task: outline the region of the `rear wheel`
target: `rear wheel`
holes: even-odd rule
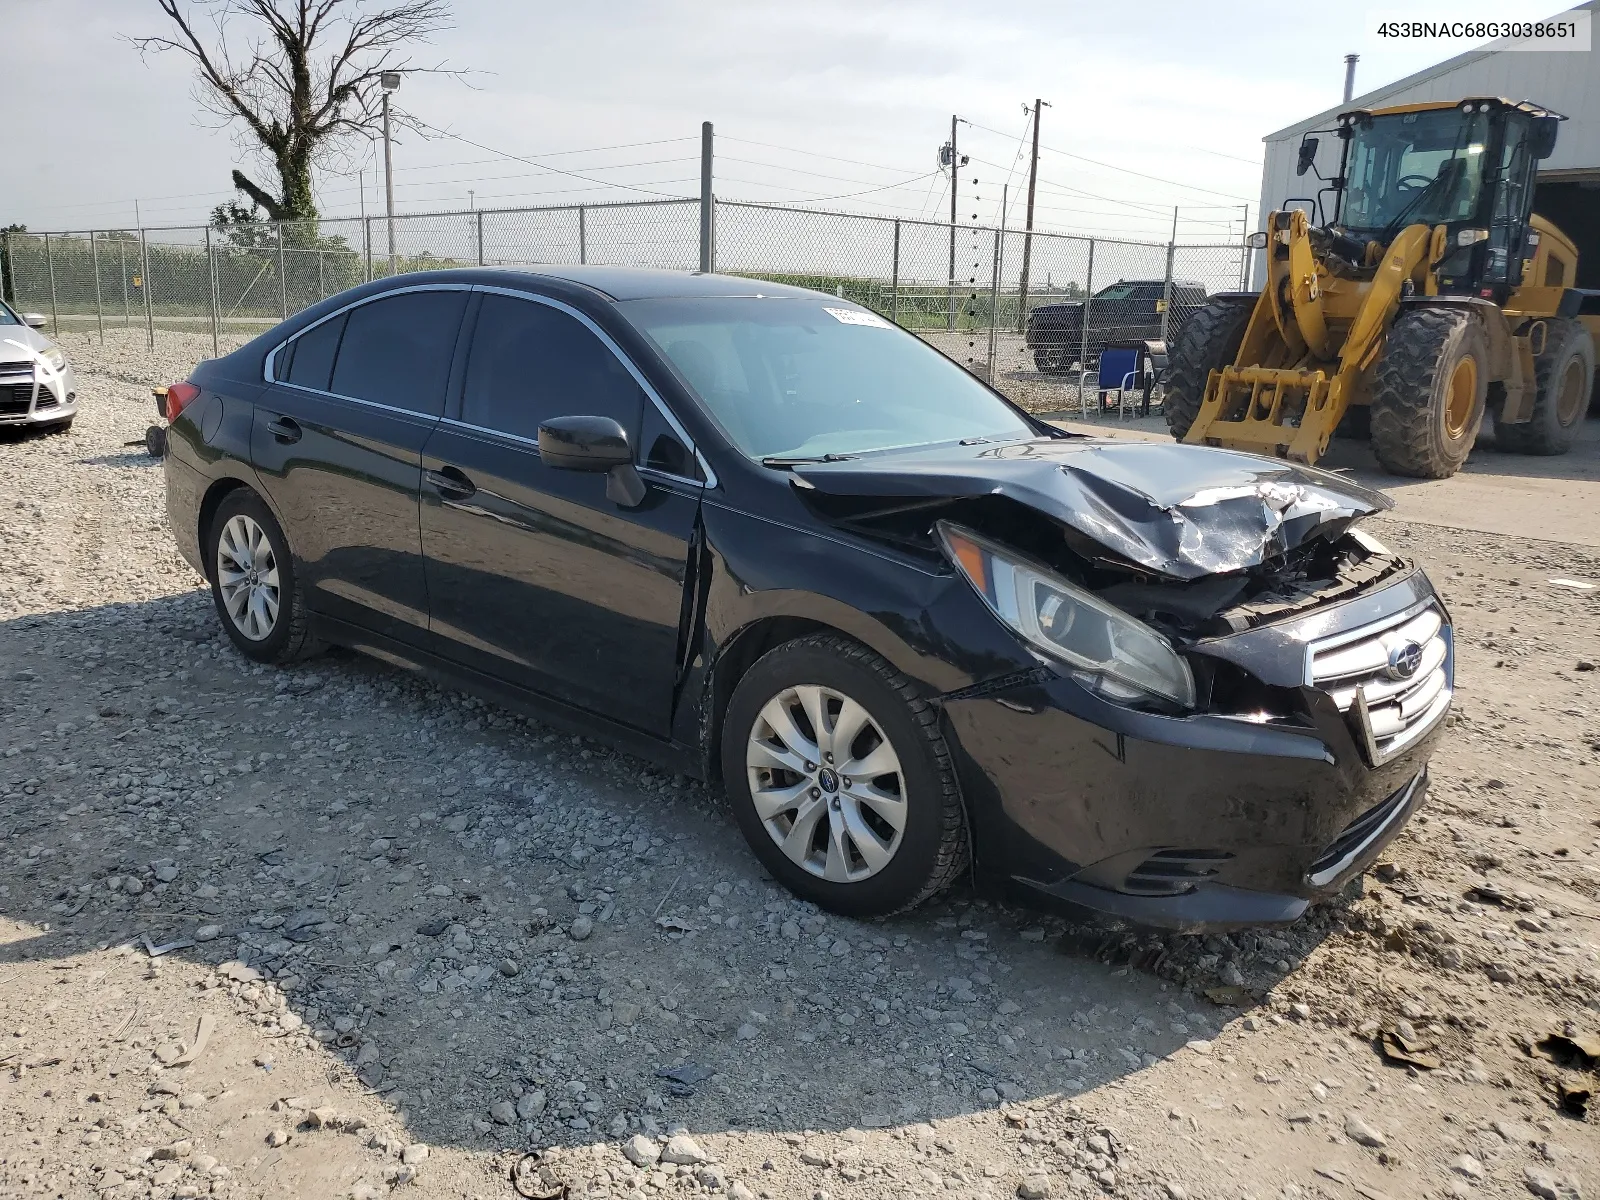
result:
[[[1411,308],[1403,311],[1389,329],[1383,353],[1372,374],[1371,445],[1381,465],[1391,473],[1420,478],[1445,478],[1457,473],[1469,455],[1482,422],[1488,383],[1486,336],[1475,318],[1467,312],[1449,309]]]
[[[864,647],[840,636],[821,635],[790,642],[766,654],[743,676],[730,701],[721,737],[724,783],[740,829],[759,860],[790,891],[829,910],[855,917],[882,916],[911,907],[952,883],[967,861],[967,834],[954,767],[934,709],[892,665]]]
[[[1034,350],[1033,355],[1036,367],[1039,372],[1045,374],[1060,374],[1065,373],[1068,367],[1067,353],[1061,348],[1040,348]]]
[[[215,608],[226,633],[241,652],[255,661],[280,665],[313,655],[323,648],[311,633],[293,559],[287,540],[270,510],[254,492],[241,488],[225,496],[214,514],[204,543]]]
[[[1162,407],[1174,439],[1183,440],[1200,412],[1210,372],[1233,363],[1238,354],[1255,302],[1251,300],[1212,300],[1189,317],[1170,349],[1169,368]]]
[[[1588,407],[1595,376],[1595,347],[1587,329],[1577,320],[1553,319],[1547,321],[1546,351],[1535,359],[1536,392],[1532,416],[1523,424],[1496,424],[1495,437],[1497,447],[1507,452],[1537,455],[1565,454],[1575,442]]]

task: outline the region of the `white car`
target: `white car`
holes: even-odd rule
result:
[[[75,375],[64,351],[40,330],[47,318],[34,313],[19,314],[0,301],[0,428],[19,425],[63,431],[70,427],[76,411]]]

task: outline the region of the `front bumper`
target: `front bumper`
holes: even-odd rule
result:
[[[55,424],[75,416],[77,406],[75,375],[70,364],[61,373],[37,371],[0,374],[0,426],[32,425],[38,426]]]
[[[1365,706],[1340,707],[1335,692],[1308,683],[1306,665],[1312,650],[1369,626],[1385,627],[1422,607],[1439,605],[1419,571],[1394,586],[1299,619],[1216,640],[1206,652],[1245,667],[1300,708],[1293,720],[1262,720],[1212,714],[1175,718],[1134,711],[1104,702],[1045,669],[1012,683],[944,703],[945,721],[962,763],[964,788],[975,811],[980,865],[1054,899],[1079,916],[1187,931],[1290,923],[1366,869],[1418,809],[1427,792],[1427,761],[1444,728],[1449,696],[1430,705],[1410,736],[1375,755]]]

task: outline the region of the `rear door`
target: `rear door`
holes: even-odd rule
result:
[[[383,294],[313,326],[279,351],[273,365],[274,382],[257,401],[252,434],[252,459],[263,484],[285,524],[310,609],[411,643],[426,644],[428,608],[418,522],[422,446],[443,413],[446,391],[468,291],[461,287],[427,286]]]
[[[694,449],[639,374],[591,319],[552,299],[484,290],[466,362],[459,414],[443,420],[424,448],[421,520],[433,627],[439,652],[471,668],[657,735],[668,734],[679,670],[687,568],[702,488]],[[539,423],[564,414],[611,416],[628,432],[648,486],[645,500],[633,509],[606,498],[606,475],[547,468],[536,450]]]

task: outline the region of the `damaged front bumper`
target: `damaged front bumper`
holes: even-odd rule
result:
[[[1363,871],[1404,826],[1426,795],[1428,757],[1444,726],[1454,680],[1449,621],[1425,576],[1419,570],[1389,587],[1293,619],[1206,641],[1192,651],[1247,672],[1294,710],[1163,716],[1106,703],[1045,668],[945,699],[946,728],[959,748],[969,800],[989,808],[988,843],[977,846],[980,862],[1004,863],[1003,874],[1084,914],[1117,922],[1189,931],[1289,923]]]

